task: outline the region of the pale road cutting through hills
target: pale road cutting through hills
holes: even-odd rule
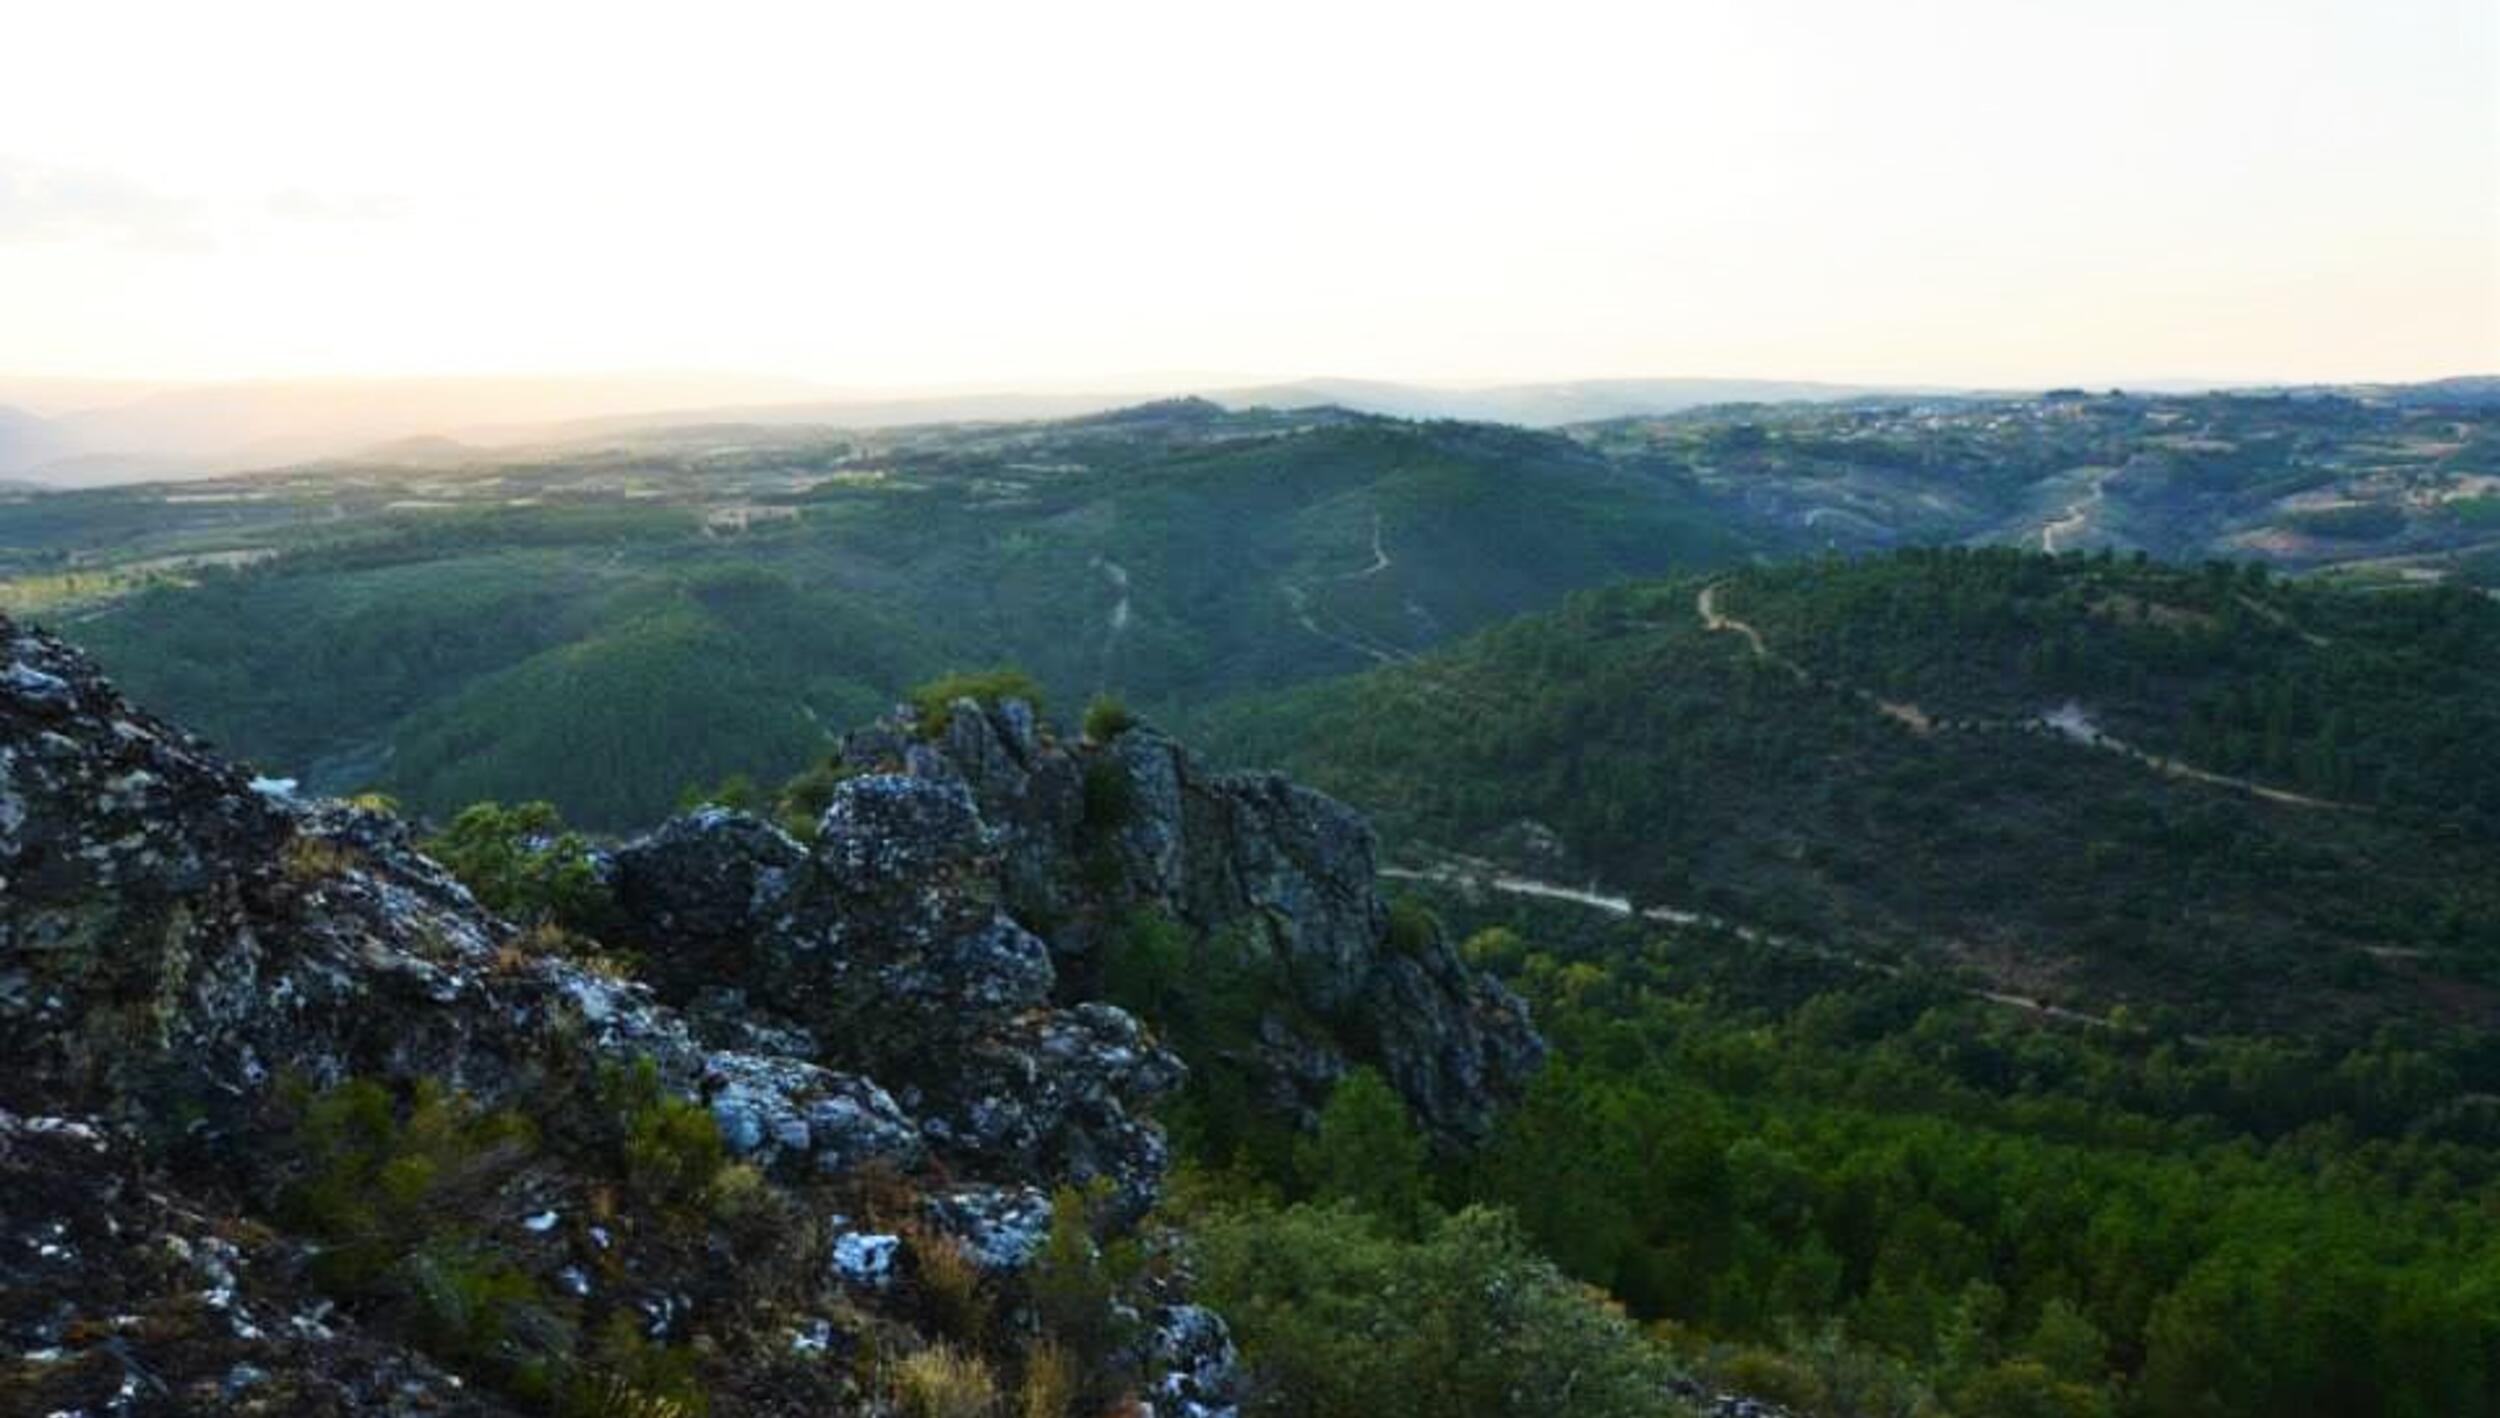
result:
[[[1409,664],[1418,657],[1412,652],[1376,640],[1350,628],[1341,633],[1323,626],[1319,618],[1321,611],[1307,587],[1285,579],[1279,584],[1295,619],[1306,631],[1328,642],[1352,650],[1385,665]],[[1347,582],[1371,579],[1389,570],[1395,564],[1385,548],[1381,518],[1376,511],[1372,518],[1371,539],[1372,561],[1363,568],[1323,578],[1328,582]]]
[[[1101,668],[1099,677],[1106,685],[1110,683],[1112,660],[1116,647],[1129,628],[1133,616],[1131,578],[1124,567],[1099,554],[1093,560],[1094,567],[1100,570],[1115,592],[1115,601],[1109,613],[1100,652]]]
[[[1960,721],[1960,726],[1980,730],[2049,730],[2078,745],[2112,751],[2165,775],[2242,791],[2266,801],[2304,808],[2369,813],[2368,806],[2321,798],[2265,785],[2246,778],[2203,769],[2174,758],[2153,753],[2101,731],[2080,704],[2071,701],[2047,713],[2022,720]],[[1759,629],[1720,610],[1718,596],[1722,584],[1714,581],[1702,587],[1696,599],[1696,611],[1706,631],[1738,634],[1746,640],[1757,659],[1784,669],[1803,683],[1820,683],[1849,694],[1921,735],[1931,734],[1940,722],[1914,703],[1885,700],[1870,691],[1833,680],[1819,680],[1797,662],[1770,650]]]
[[[1720,612],[1717,608],[1718,582],[1705,585],[1697,596],[1696,609],[1707,631],[1738,633],[1748,641],[1756,658],[1784,669],[1803,684],[1823,683],[1850,694],[1919,735],[1932,733],[1935,723],[1918,705],[1885,699],[1866,690],[1832,681],[1819,681],[1803,665],[1770,651],[1757,628]]]
[[[2105,484],[2115,475],[2116,469],[2103,469],[2092,481],[2089,492],[2085,497],[2067,505],[2061,515],[2043,525],[2040,540],[2042,552],[2053,554],[2058,551],[2057,538],[2063,532],[2080,531],[2088,522],[2091,510],[2105,499]]]
[[[1484,864],[1468,869],[1451,866],[1428,870],[1383,866],[1376,872],[1382,879],[1426,883],[1580,906],[1624,919],[1719,930],[1751,944],[1808,956],[1897,979],[1909,973],[1899,965],[1754,929],[1708,914],[1665,905],[1639,907],[1627,897],[1608,894],[1591,887],[1577,888],[1508,872]],[[1953,986],[1963,996],[2071,1024],[2105,1030],[2120,1027],[2108,1019],[2015,994],[1967,986]]]
[[[2329,638],[2315,633],[2301,627],[2279,608],[2269,606],[2242,591],[2235,596],[2239,603],[2271,624],[2295,634],[2312,647],[2325,648],[2333,643]]]
[[[1394,563],[1385,548],[1381,515],[1376,510],[1372,517],[1371,538],[1372,562],[1361,569],[1331,578],[1340,581],[1349,581],[1370,579],[1390,569]]]

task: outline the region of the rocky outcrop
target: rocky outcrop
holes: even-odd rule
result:
[[[368,1329],[311,1283],[323,1248],[251,1219],[296,1180],[280,1095],[315,1098],[355,1079],[445,1087],[482,1109],[507,1108],[549,1145],[527,1156],[489,1147],[458,1180],[463,1232],[545,1308],[531,1332],[607,1334],[606,1323],[703,1358],[718,1412],[848,1411],[866,1380],[842,1355],[880,1352],[859,1330],[916,1324],[908,1306],[883,1319],[851,1271],[905,1272],[912,1246],[951,1245],[1011,1277],[1050,1227],[1051,1188],[1099,1181],[1125,1217],[1152,1204],[1166,1161],[1163,1138],[1141,1110],[1180,1082],[1182,1066],[1115,1007],[1057,1003],[1051,950],[1000,907],[1001,846],[965,781],[937,773],[865,776],[843,785],[813,847],[734,813],[683,818],[613,858],[619,912],[656,940],[654,983],[627,980],[486,912],[389,817],[340,804],[299,802],[129,704],[62,642],[0,619],[0,1409],[46,1412],[491,1413],[503,1407],[407,1344],[446,1321]],[[662,1095],[696,1103],[752,1179],[677,1202],[614,1200],[620,1184],[672,1197],[670,1114],[625,1137],[614,1177],[592,1175],[560,1145],[638,1069]],[[902,1194],[909,1226],[845,1210]]]
[[[1123,1011],[1097,1002],[1052,1008],[1056,970],[1047,945],[998,908],[995,841],[961,782],[872,773],[839,784],[811,849],[748,814],[713,809],[680,818],[615,852],[609,862],[622,940],[638,948],[667,996],[700,1008],[704,991],[736,983],[742,1029],[779,1026],[821,1062],[879,1079],[919,1123],[919,1133],[948,1165],[999,1175],[1113,1184],[1128,1216],[1150,1208],[1168,1159],[1162,1137],[1141,1110],[1179,1085],[1185,1070]]]
[[[933,742],[901,720],[869,728],[846,739],[840,760],[858,773],[890,772],[964,791],[988,834],[995,899],[1021,925],[1047,940],[1066,994],[1091,989],[1115,935],[1141,911],[1177,920],[1202,942],[1221,938],[1262,962],[1281,999],[1259,1022],[1253,1062],[1272,1101],[1308,1115],[1351,1065],[1377,1065],[1433,1131],[1450,1141],[1478,1137],[1543,1056],[1522,1002],[1493,980],[1467,968],[1428,920],[1395,932],[1376,885],[1377,845],[1368,825],[1347,806],[1274,775],[1210,772],[1172,739],[1140,725],[1101,745],[1050,739],[1019,701],[990,708],[960,700]]]

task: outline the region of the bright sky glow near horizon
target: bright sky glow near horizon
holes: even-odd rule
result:
[[[2492,0],[1938,0],[1934,3],[1144,4],[135,4],[11,5],[0,63],[0,371],[157,379],[701,369],[791,375],[859,388],[1064,384],[1177,370],[1447,380],[1703,375],[2016,386],[2172,376],[2243,380],[2397,379],[2500,370],[2500,46]]]

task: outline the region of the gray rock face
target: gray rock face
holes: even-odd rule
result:
[[[806,849],[779,829],[747,814],[712,808],[671,820],[650,837],[614,854],[609,863],[609,880],[623,911],[669,937],[672,947],[657,963],[670,972],[670,983],[686,990],[735,977],[736,951],[751,921],[774,910],[809,856]]]
[[[1280,1112],[1308,1119],[1350,1067],[1377,1065],[1437,1135],[1457,1142],[1480,1136],[1542,1058],[1543,1046],[1515,995],[1464,965],[1440,937],[1394,945],[1376,880],[1376,841],[1359,814],[1276,775],[1209,773],[1169,737],[1138,727],[1099,747],[1049,741],[1020,702],[989,709],[960,700],[936,743],[918,741],[907,723],[880,724],[846,739],[842,759],[859,774],[840,783],[811,856],[797,863],[797,844],[752,818],[716,811],[678,820],[615,854],[615,879],[629,934],[655,960],[684,949],[700,974],[748,981],[751,1001],[813,1034],[826,1061],[886,1080],[955,1145],[1024,1166],[1040,1158],[1130,1184],[1161,1160],[1125,1112],[1179,1078],[1169,1061],[1131,1065],[1131,1082],[1113,1087],[1063,1056],[1042,1069],[1032,1029],[1009,1029],[1018,1014],[1092,991],[1107,940],[1137,913],[1166,915],[1202,939],[1228,934],[1254,954],[1291,1004],[1262,1018],[1249,1053],[1259,1095]],[[1062,1110],[1060,1085],[1018,1085],[1003,1092],[1040,1101],[1038,1115],[1006,1117],[983,1093],[1023,1068],[1075,1073],[1074,1092],[1119,1103]],[[940,1075],[915,1074],[910,1057],[954,1059]],[[688,974],[673,964],[654,971],[663,982]]]
[[[1516,1092],[1544,1054],[1524,1005],[1498,983],[1465,967],[1445,939],[1393,945],[1376,881],[1377,841],[1361,817],[1343,804],[1274,775],[1208,772],[1174,741],[1148,728],[1132,728],[1104,746],[1057,744],[1038,737],[1020,703],[989,710],[965,700],[954,707],[941,742],[903,754],[913,775],[965,789],[989,832],[996,900],[1049,943],[1067,994],[1084,989],[1106,940],[1132,912],[1167,914],[1203,938],[1232,932],[1268,963],[1296,1007],[1261,1020],[1255,1061],[1264,1096],[1291,1112],[1312,1113],[1338,1077],[1357,1063],[1377,1065],[1436,1133],[1456,1141],[1482,1135],[1498,1103]],[[881,725],[846,742],[845,760],[863,767],[893,760],[909,726]]]
[[[700,921],[698,973],[664,965],[653,973],[665,989],[702,977],[742,980],[750,1032],[762,1018],[787,1019],[822,1064],[872,1075],[888,1086],[934,1155],[975,1175],[1112,1181],[1128,1215],[1150,1210],[1169,1159],[1163,1137],[1142,1109],[1179,1085],[1184,1070],[1122,1011],[1100,1003],[1050,1009],[1055,973],[1048,945],[998,909],[994,839],[961,781],[872,773],[839,784],[812,854],[774,829],[742,814],[714,811],[679,819],[614,854],[614,879],[626,940],[657,962],[677,951],[685,922]],[[787,1116],[741,1102],[738,1135],[798,1130]],[[898,1157],[883,1129],[870,1127],[865,1142],[834,1144],[843,1155]]]
[[[1178,1087],[1183,1075],[1179,1060],[1152,1044],[1133,1017],[1107,1004],[1084,1003],[1065,1011],[1036,1011],[963,1052],[950,1068],[911,1095],[925,1131],[956,1155],[980,1160],[996,1173],[1062,1177],[1075,1183],[1108,1180],[1132,1217],[1151,1204],[1169,1157],[1161,1132],[1137,1116],[1144,1104]]]
[[[977,1267],[995,1274],[1011,1274],[1027,1268],[1046,1246],[1055,1213],[1051,1197],[1033,1187],[976,1184],[949,1188],[930,1196],[927,1207],[930,1221],[942,1232],[954,1238]]]
[[[1150,1392],[1159,1413],[1169,1412],[1182,1418],[1229,1418],[1237,1412],[1243,1386],[1238,1352],[1222,1319],[1200,1305],[1163,1305],[1154,1316],[1148,1369],[1156,1375]]]

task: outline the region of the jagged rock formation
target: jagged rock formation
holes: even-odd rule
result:
[[[1125,1220],[1152,1203],[1166,1160],[1162,1136],[1139,1111],[1184,1072],[1129,1016],[1105,1004],[1055,1005],[1052,953],[998,907],[995,843],[964,783],[936,776],[863,777],[843,785],[811,850],[755,822],[715,814],[674,823],[617,858],[625,913],[668,940],[657,975],[682,1010],[487,913],[386,815],[292,800],[125,701],[61,641],[0,620],[0,1410],[72,1413],[492,1413],[570,1379],[509,1360],[511,1333],[478,1352],[509,1384],[465,1382],[411,1343],[452,1323],[334,1304],[314,1279],[375,1237],[354,1232],[325,1246],[259,1222],[307,1184],[297,1100],[363,1080],[440,1083],[483,1109],[508,1109],[537,1147],[483,1143],[451,1185],[428,1171],[385,1172],[377,1191],[456,1197],[466,1256],[534,1335],[587,1335],[639,1365],[645,1344],[692,1357],[719,1413],[839,1412],[874,1404],[875,1364],[916,1342],[911,1278],[942,1246],[995,1273],[1030,1264],[1052,1220],[1051,1187],[1101,1180]],[[1134,1357],[1133,1385],[1179,1412],[1221,1412],[1232,1388],[1220,1324],[1152,1276],[1128,1303],[1165,1321]],[[748,1180],[684,1186],[669,1147],[701,1155],[657,1101],[616,1105],[639,1068],[661,1096],[697,1100]],[[603,1115],[639,1108],[621,1135]]]
[[[1210,773],[1176,742],[1146,726],[1131,727],[1103,745],[1052,740],[1020,701],[989,708],[960,700],[934,736],[897,720],[849,736],[839,760],[858,773],[899,770],[932,784],[961,785],[994,835],[996,895],[1013,918],[1047,939],[1063,980],[1090,988],[1113,934],[1139,912],[1159,912],[1204,938],[1228,936],[1265,964],[1282,997],[1261,1019],[1252,1063],[1274,1108],[1307,1117],[1352,1063],[1376,1064],[1432,1130],[1451,1141],[1475,1138],[1543,1056],[1523,1003],[1498,983],[1466,967],[1430,922],[1416,922],[1423,935],[1395,932],[1376,886],[1376,840],[1362,817],[1341,803],[1270,774]]]

